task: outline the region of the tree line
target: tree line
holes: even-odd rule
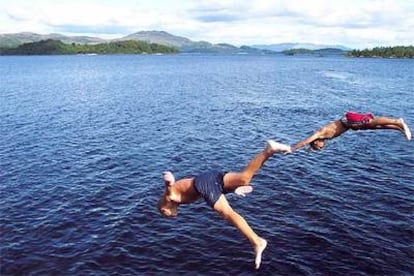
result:
[[[130,40],[96,44],[75,44],[77,43],[66,44],[58,40],[47,39],[38,42],[26,43],[14,48],[0,48],[0,55],[55,55],[78,54],[146,54],[165,53],[169,54],[178,52],[178,49],[169,46],[153,43],[149,43],[142,41]]]
[[[414,46],[397,46],[393,47],[376,47],[372,49],[356,50],[351,51],[347,53],[347,56],[354,57],[373,57],[396,58],[414,58]]]

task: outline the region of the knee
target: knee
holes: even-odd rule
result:
[[[245,186],[248,185],[249,185],[251,179],[251,175],[245,172],[241,174],[240,179],[240,184]]]

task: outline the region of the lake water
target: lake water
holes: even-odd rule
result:
[[[241,170],[250,159],[263,148],[268,138],[293,145],[327,122],[337,119],[347,110],[371,112],[379,116],[402,117],[414,131],[414,60],[356,59],[339,57],[174,55],[173,56],[64,56],[0,57],[0,225],[1,275],[157,275],[172,274],[245,275],[252,274],[275,275],[408,275],[414,273],[414,141],[408,142],[400,132],[391,130],[350,132],[328,143],[325,151],[309,153],[303,150],[290,155],[276,155],[265,163],[253,180],[254,192],[243,199],[231,194],[227,196],[231,205],[244,216],[258,234],[269,241],[260,270],[255,272],[252,249],[246,239],[231,225],[208,207],[204,201],[181,206],[179,217],[165,220],[158,213],[156,204],[163,191],[162,171],[171,170],[178,177],[210,169]]]

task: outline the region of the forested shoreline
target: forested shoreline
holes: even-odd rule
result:
[[[414,46],[397,46],[393,47],[376,47],[372,49],[356,50],[349,51],[346,56],[353,57],[371,57],[394,58],[414,58]]]
[[[178,49],[169,46],[153,43],[149,43],[142,41],[131,40],[110,42],[109,43],[89,44],[75,44],[77,43],[66,44],[58,40],[47,39],[49,40],[43,40],[38,42],[26,43],[14,48],[0,48],[0,55],[59,55],[82,54],[158,54],[156,53],[170,54],[177,53]]]
[[[126,40],[92,44],[68,43],[53,39],[49,39],[36,42],[25,43],[13,48],[0,47],[0,55],[62,55],[85,54],[173,54],[181,52],[178,48],[155,43],[150,43],[138,40]],[[414,46],[396,46],[394,47],[376,47],[371,49],[344,51],[339,49],[320,49],[316,50],[302,49],[293,49],[282,52],[287,55],[316,54],[320,56],[331,55],[344,55],[348,57],[391,58],[414,58]]]

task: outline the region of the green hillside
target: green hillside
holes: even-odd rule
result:
[[[176,48],[158,44],[131,40],[103,43],[91,45],[92,44],[75,44],[77,43],[66,44],[58,40],[49,39],[36,42],[23,44],[15,48],[0,48],[0,55],[54,55],[77,54],[142,54],[146,53],[150,54],[157,53],[177,53],[178,51]]]

